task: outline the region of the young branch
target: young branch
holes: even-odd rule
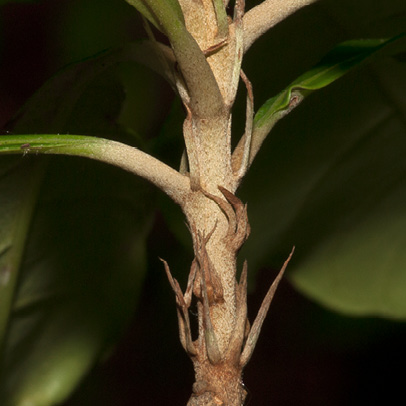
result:
[[[106,140],[106,145],[95,150],[94,155],[88,157],[112,164],[137,175],[149,181],[162,190],[177,203],[181,203],[185,195],[190,192],[189,178],[157,159],[146,153],[138,149],[116,141]]]
[[[185,195],[189,192],[190,186],[188,177],[178,172],[164,163],[144,152],[134,147],[115,141],[96,137],[68,135],[19,135],[15,136],[2,136],[0,142],[0,154],[11,154],[22,153],[23,155],[30,154],[46,154],[80,156],[96,160],[114,165],[128,171],[149,181],[162,190],[177,203],[181,203]]]
[[[317,1],[318,0],[264,0],[262,3],[248,11],[244,16],[243,20],[244,24],[244,54],[255,41],[258,38],[271,28],[301,8]]]

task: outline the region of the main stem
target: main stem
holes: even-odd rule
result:
[[[192,394],[187,406],[243,406],[247,393],[242,382],[242,371],[249,360],[255,347],[261,328],[276,289],[290,258],[286,261],[281,271],[267,293],[252,327],[247,318],[247,263],[244,264],[239,283],[236,279],[237,270],[236,263],[237,252],[248,236],[250,230],[248,222],[246,207],[233,193],[219,185],[218,190],[222,196],[212,194],[202,189],[191,191],[183,204],[183,208],[189,223],[194,245],[195,258],[192,264],[186,290],[183,294],[178,283],[172,276],[166,263],[165,268],[177,299],[180,340],[184,348],[192,360],[195,372],[195,381]],[[198,338],[193,341],[189,319],[189,308],[192,302],[192,294],[197,298],[198,320]]]
[[[181,206],[186,216],[192,236],[195,257],[192,263],[186,291],[182,292],[178,283],[171,275],[168,264],[164,263],[169,280],[176,296],[177,310],[181,343],[193,362],[195,373],[195,382],[188,406],[243,406],[247,394],[241,379],[243,369],[250,358],[277,285],[286,267],[287,261],[267,294],[251,328],[247,318],[247,266],[245,262],[239,282],[237,278],[237,253],[249,235],[249,226],[246,207],[235,195],[238,184],[246,172],[251,140],[253,101],[251,85],[243,73],[241,75],[247,88],[248,98],[246,134],[243,138],[243,147],[232,160],[231,141],[231,110],[237,90],[244,47],[248,48],[249,37],[253,41],[260,30],[269,28],[269,21],[260,13],[252,12],[248,25],[243,22],[245,0],[236,0],[233,18],[228,17],[224,8],[228,1],[216,0],[179,0],[184,15],[187,31],[185,35],[191,48],[186,54],[175,30],[170,32],[171,43],[182,74],[174,72],[175,81],[187,112],[183,128],[189,167],[190,191],[182,195]],[[198,313],[198,337],[193,342],[189,317],[193,294],[196,298]],[[287,8],[292,11],[301,5],[315,0],[288,0],[277,7],[279,13]],[[274,2],[265,0],[263,6],[266,11],[270,11]],[[254,27],[253,32],[247,31],[249,26]]]
[[[236,330],[238,306],[236,294],[238,288],[236,278],[236,248],[232,243],[232,236],[229,231],[229,223],[225,215],[214,201],[200,192],[196,192],[191,198],[190,204],[185,204],[185,210],[192,232],[195,249],[195,255],[199,266],[194,285],[194,292],[197,298],[199,329],[199,334],[195,344],[196,354],[190,354],[194,365],[196,382],[193,387],[193,394],[188,405],[242,405],[245,397],[244,389],[241,383],[241,376],[242,368],[239,363],[245,331],[245,329]],[[234,334],[239,337],[240,344],[234,351],[230,345]]]
[[[231,167],[230,126],[230,114],[226,111],[219,117],[201,120],[188,117],[185,122],[185,138],[194,140],[193,151],[189,148],[189,154],[197,152],[191,179],[191,190],[182,203],[182,208],[187,218],[193,241],[195,257],[191,267],[188,286],[183,296],[176,281],[172,279],[167,267],[168,276],[177,296],[178,312],[181,342],[192,360],[195,371],[195,382],[188,406],[230,405],[243,406],[246,393],[241,381],[242,366],[240,359],[246,334],[246,296],[240,292],[246,288],[246,282],[242,281],[242,289],[236,279],[237,269],[236,262],[237,252],[249,234],[249,227],[245,207],[233,194],[236,184]],[[198,338],[192,342],[188,311],[191,301],[192,292],[197,299],[198,319]],[[213,139],[217,145],[213,146]]]

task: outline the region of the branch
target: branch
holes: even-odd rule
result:
[[[244,30],[244,54],[255,41],[258,38],[271,28],[301,8],[317,1],[318,0],[264,0],[262,3],[248,11],[244,16],[243,20]]]
[[[149,181],[162,190],[177,203],[181,203],[185,195],[190,189],[189,181],[188,177],[183,175],[164,163],[144,152],[134,147],[118,142],[102,138],[86,136],[66,135],[13,135],[13,136],[0,136],[0,154],[11,154],[22,153],[23,155],[30,154],[47,154],[81,156],[111,164],[121,168],[141,177]]]
[[[174,169],[157,159],[146,153],[131,146],[111,140],[106,140],[105,146],[94,151],[94,158],[101,161],[112,164],[135,174],[149,181],[162,190],[177,203],[183,203],[183,199],[185,195],[190,189],[188,177],[179,173]]]

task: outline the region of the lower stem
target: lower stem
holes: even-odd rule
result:
[[[248,224],[244,207],[241,202],[229,192],[224,191],[234,198],[233,204],[226,199],[200,192],[192,193],[184,208],[190,227],[194,243],[195,259],[198,268],[193,283],[193,292],[197,299],[199,326],[198,338],[193,344],[196,350],[195,354],[190,354],[194,367],[196,380],[188,406],[218,405],[243,406],[246,393],[241,381],[242,367],[239,362],[246,331],[245,324],[237,321],[242,314],[246,319],[246,302],[239,292],[240,287],[236,279],[236,254],[248,234]],[[243,233],[243,237],[236,240],[236,236]]]
[[[236,254],[248,236],[250,231],[247,217],[246,206],[230,192],[219,186],[224,199],[202,191],[190,193],[183,207],[188,220],[194,243],[195,258],[192,264],[186,291],[182,293],[179,284],[171,275],[168,264],[163,260],[171,286],[175,293],[178,310],[180,341],[193,362],[196,379],[188,406],[243,406],[247,393],[241,379],[243,369],[249,360],[255,347],[262,325],[279,282],[293,253],[293,249],[267,293],[260,308],[257,316],[251,327],[247,318],[247,265],[245,261],[239,283],[236,279]],[[192,294],[197,298],[199,337],[193,342],[189,317],[189,311],[192,301]]]

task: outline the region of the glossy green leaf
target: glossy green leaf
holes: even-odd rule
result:
[[[41,198],[30,234],[4,353],[0,391],[1,405],[52,405],[60,402],[68,396],[105,350],[116,341],[134,310],[145,269],[145,236],[150,224],[145,198],[151,198],[148,186],[135,180],[133,176],[107,166],[96,165],[90,161],[79,161],[66,158],[55,160],[49,168],[53,168],[44,181]]]
[[[399,40],[405,41],[405,35],[401,35],[390,39],[351,40],[340,44],[330,52],[313,68],[293,81],[289,86],[277,95],[266,101],[257,112],[254,118],[252,148],[250,161],[252,161],[269,132],[278,121],[289,113],[297,106],[310,94],[329,85],[359,65],[382,49]]]
[[[0,185],[0,206],[1,210],[0,225],[0,351],[6,333],[10,316],[23,252],[32,214],[36,201],[40,179],[42,174],[42,162],[33,163],[32,161],[26,161],[24,165],[20,165],[15,159],[5,158],[1,161]]]
[[[105,71],[114,67],[121,62],[141,62],[152,69],[160,73],[170,81],[169,72],[165,71],[154,49],[149,41],[139,41],[115,50],[105,51],[95,56],[68,66],[44,84],[24,106],[19,113],[16,119],[17,123],[13,127],[14,132],[18,133],[35,131],[49,133],[66,132],[67,128],[62,123],[67,123],[79,99],[91,82]],[[170,54],[163,49],[164,54],[169,62]],[[96,97],[95,101],[100,102]]]
[[[388,58],[374,65],[373,70],[356,72],[325,91],[317,94],[274,130],[272,138],[264,145],[257,162],[252,168],[244,184],[244,198],[248,200],[252,234],[245,253],[253,269],[266,264],[280,267],[293,245],[297,248],[286,274],[299,290],[325,306],[351,315],[376,316],[401,319],[406,319],[406,280],[405,276],[406,258],[403,247],[406,243],[406,138],[405,117],[406,65]]]
[[[0,216],[5,228],[1,230],[0,256],[2,281],[7,294],[1,297],[2,305],[8,301],[8,307],[4,306],[1,314],[3,346],[0,356],[0,404],[14,406],[27,405],[50,406],[61,402],[73,391],[103,352],[116,342],[134,310],[145,270],[145,236],[149,229],[151,208],[144,203],[152,198],[149,187],[123,171],[92,162],[73,158],[53,158],[44,162],[43,157],[26,157],[31,148],[53,148],[59,152],[66,146],[86,156],[93,153],[92,144],[100,145],[109,141],[94,137],[56,136],[45,145],[39,134],[44,130],[59,132],[75,130],[91,134],[95,133],[111,137],[127,135],[116,122],[123,99],[123,90],[117,81],[104,72],[122,60],[132,60],[131,52],[117,53],[106,53],[67,68],[48,82],[26,104],[13,124],[13,132],[31,131],[36,134],[23,140],[19,135],[0,136],[0,149],[5,153],[19,153],[18,157],[0,156],[0,164],[2,168],[0,208]],[[39,183],[42,183],[41,198],[27,239],[27,233]],[[48,162],[46,176],[42,181],[41,172],[34,170],[36,165]],[[15,302],[10,310],[10,298]]]

